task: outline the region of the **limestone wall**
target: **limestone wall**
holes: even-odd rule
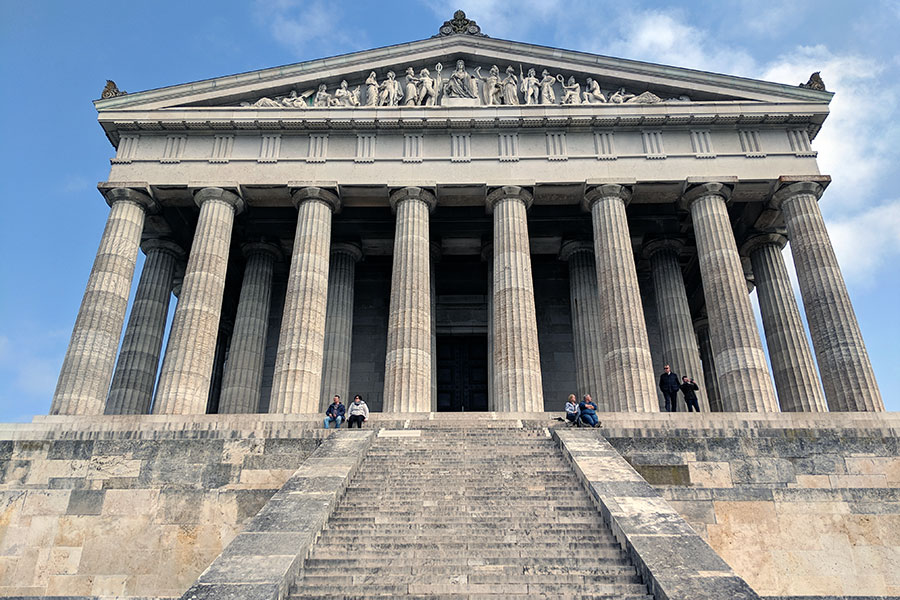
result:
[[[141,434],[135,432],[93,432],[103,439],[23,439],[0,441],[0,595],[180,596],[221,551],[319,443],[311,436],[296,438],[191,439],[197,432],[177,432],[164,439],[127,439]]]
[[[652,484],[741,576],[762,596],[834,595],[871,596],[900,595],[900,437],[896,428],[815,429],[777,427],[754,429],[615,430],[608,441]]]

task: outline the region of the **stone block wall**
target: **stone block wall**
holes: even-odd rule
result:
[[[879,596],[900,595],[900,436],[897,429],[860,428],[830,429],[774,428],[751,429],[629,429],[610,432],[609,442],[647,479],[724,559],[763,596]]]
[[[141,435],[136,431],[104,434],[107,439],[33,439],[0,440],[0,595],[140,596],[179,597],[318,445],[314,437],[261,439],[250,437],[231,439],[195,438],[196,432],[171,432],[167,439],[127,439]]]

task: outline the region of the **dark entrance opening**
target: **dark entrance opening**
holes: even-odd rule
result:
[[[437,410],[450,412],[469,411],[488,411],[487,361],[487,343],[486,336],[454,335],[438,335],[437,340]]]

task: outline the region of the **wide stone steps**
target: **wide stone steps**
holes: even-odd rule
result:
[[[649,600],[648,590],[554,444],[542,430],[496,429],[472,432],[423,429],[419,437],[378,437],[303,565],[290,598],[375,598],[396,597],[441,600],[520,598],[549,598],[595,600]]]

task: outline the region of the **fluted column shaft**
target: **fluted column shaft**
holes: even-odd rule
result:
[[[113,188],[106,195],[110,210],[62,366],[51,405],[50,414],[102,414],[109,387],[125,317],[141,234],[143,230],[146,213],[155,207],[155,203],[145,194],[128,188]]]
[[[711,412],[723,412],[724,410],[719,394],[719,389],[710,336],[708,319],[702,318],[694,321],[694,327],[697,339],[697,342],[702,364],[703,374],[705,385],[705,390]]]
[[[274,371],[269,413],[317,413],[319,409],[322,377],[327,302],[332,214],[339,206],[339,199],[332,193],[317,187],[305,187],[294,192],[293,197],[298,214],[281,328]]]
[[[579,399],[589,393],[599,404],[600,411],[608,411],[613,409],[609,404],[611,395],[604,393],[603,364],[601,310],[598,298],[598,286],[593,244],[589,242],[570,241],[563,244],[559,257],[568,262],[571,312],[576,379],[576,393]]]
[[[355,280],[356,263],[362,258],[362,251],[358,245],[349,243],[333,243],[331,248],[325,330],[322,384],[320,396],[320,411],[324,412],[335,394],[340,395],[344,403],[349,403],[350,399],[349,393]]]
[[[680,376],[688,376],[698,381],[704,381],[703,370],[678,256],[678,252],[683,245],[679,240],[669,239],[652,241],[645,247],[645,254],[649,256],[663,349],[663,360]],[[696,392],[698,403],[702,410],[707,413],[710,409],[705,386]]]
[[[432,335],[429,230],[429,212],[435,205],[434,195],[420,188],[408,187],[392,193],[391,204],[396,213],[396,219],[386,357],[384,395],[384,412],[430,412],[432,403]]]
[[[856,316],[817,201],[823,191],[822,185],[812,182],[790,184],[778,191],[773,199],[773,205],[781,207],[790,242],[799,284],[826,398],[830,411],[884,411],[884,404],[862,336]]]
[[[202,188],[195,193],[195,201],[201,208],[176,310],[174,315],[153,408],[154,414],[203,414],[206,410],[215,357],[221,310],[234,216],[243,209],[243,202],[238,195],[220,188]]]
[[[223,377],[218,409],[218,413],[254,413],[258,409],[261,391],[262,373],[267,337],[274,264],[280,254],[278,248],[272,244],[261,242],[253,242],[242,245],[242,250],[246,259],[244,274],[230,347]]]
[[[784,236],[777,234],[762,234],[750,238],[743,248],[744,253],[748,254],[751,262],[772,370],[781,410],[787,412],[818,412],[827,410],[825,398],[817,376],[815,364],[782,254],[782,250],[787,241]]]
[[[727,211],[726,200],[731,191],[728,187],[717,183],[699,185],[688,191],[683,200],[691,213],[710,328],[710,333],[721,400],[725,411],[757,412],[778,411],[778,406],[748,294],[745,279]]]
[[[146,414],[150,412],[154,385],[156,381],[171,293],[172,281],[177,261],[183,257],[184,251],[172,241],[160,239],[151,239],[141,245],[146,257],[123,340],[105,409],[105,414]]]
[[[494,400],[496,411],[543,411],[543,399],[533,282],[527,219],[527,210],[533,199],[529,192],[516,186],[505,186],[490,193],[487,199],[489,208],[493,213],[493,326]]]
[[[659,412],[655,388],[651,357],[625,208],[631,197],[630,190],[618,185],[602,185],[589,191],[584,199],[592,214],[598,288],[597,293],[600,309],[603,373],[616,389],[611,408],[616,411]]]

